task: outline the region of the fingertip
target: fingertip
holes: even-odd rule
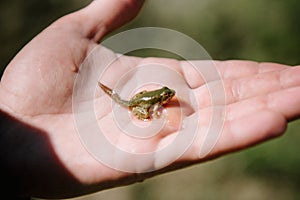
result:
[[[265,131],[266,137],[268,137],[272,138],[280,136],[286,131],[287,127],[287,121],[285,117],[281,114],[277,112],[273,111],[263,111],[262,115],[265,115],[266,124],[267,122],[269,125]]]

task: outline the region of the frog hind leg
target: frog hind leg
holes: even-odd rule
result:
[[[149,114],[148,110],[142,107],[133,107],[132,110],[133,113],[138,119],[143,120],[149,119]]]

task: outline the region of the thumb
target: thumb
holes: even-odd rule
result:
[[[144,0],[95,0],[86,7],[76,13],[78,18],[77,20],[81,23],[83,32],[85,36],[98,42],[104,35],[108,33],[121,26],[127,22],[131,20],[137,15],[143,4]]]

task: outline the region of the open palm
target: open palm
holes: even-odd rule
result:
[[[199,158],[199,150],[202,139],[200,130],[195,141],[179,160],[160,171],[141,174],[136,174],[121,172],[110,168],[95,160],[85,149],[79,139],[73,117],[72,108],[72,102],[73,88],[76,76],[80,71],[79,66],[103,36],[134,17],[140,9],[142,2],[132,1],[124,1],[98,0],[81,10],[60,19],[51,25],[24,47],[8,66],[1,80],[0,97],[0,108],[5,112],[14,117],[19,128],[16,137],[22,137],[23,142],[10,155],[22,157],[14,164],[17,169],[24,172],[19,174],[21,188],[19,192],[35,196],[50,197],[69,197],[96,191],[141,180],[154,175],[222,155],[228,152],[239,150],[279,135],[285,131],[287,122],[299,116],[300,90],[300,68],[268,63],[258,63],[247,61],[237,61],[215,62],[224,84],[226,99],[226,109],[225,122],[221,136],[211,152],[204,158]],[[145,59],[123,56],[120,60],[127,69],[143,64],[153,62],[171,66],[183,75],[196,97],[200,108],[194,111],[202,116],[207,116],[210,98],[202,80],[186,67],[188,62],[157,58],[149,58]],[[129,140],[117,138],[124,147],[134,144],[141,153],[146,148],[154,150],[164,143],[168,135],[173,133],[173,129],[166,129],[166,134],[161,137],[157,137],[146,145],[129,143]],[[109,116],[112,111],[100,105],[100,121]],[[118,80],[118,73],[111,73],[110,81]],[[204,118],[199,125],[207,128],[208,123]],[[109,100],[107,96],[101,95],[100,102]],[[106,125],[108,129],[114,130],[114,127]],[[174,116],[170,107],[170,117]]]

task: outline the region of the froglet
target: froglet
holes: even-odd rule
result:
[[[129,101],[121,99],[121,97],[113,90],[99,82],[98,83],[99,87],[117,103],[122,106],[126,107],[132,110],[133,114],[139,119],[144,121],[150,119],[150,113],[149,111],[152,106],[153,108],[153,112],[152,116],[159,118],[160,115],[158,111],[159,107],[167,103],[172,99],[175,94],[175,91],[167,87],[163,87],[160,89],[155,90],[151,91],[146,91],[146,90],[138,93],[133,96]]]

